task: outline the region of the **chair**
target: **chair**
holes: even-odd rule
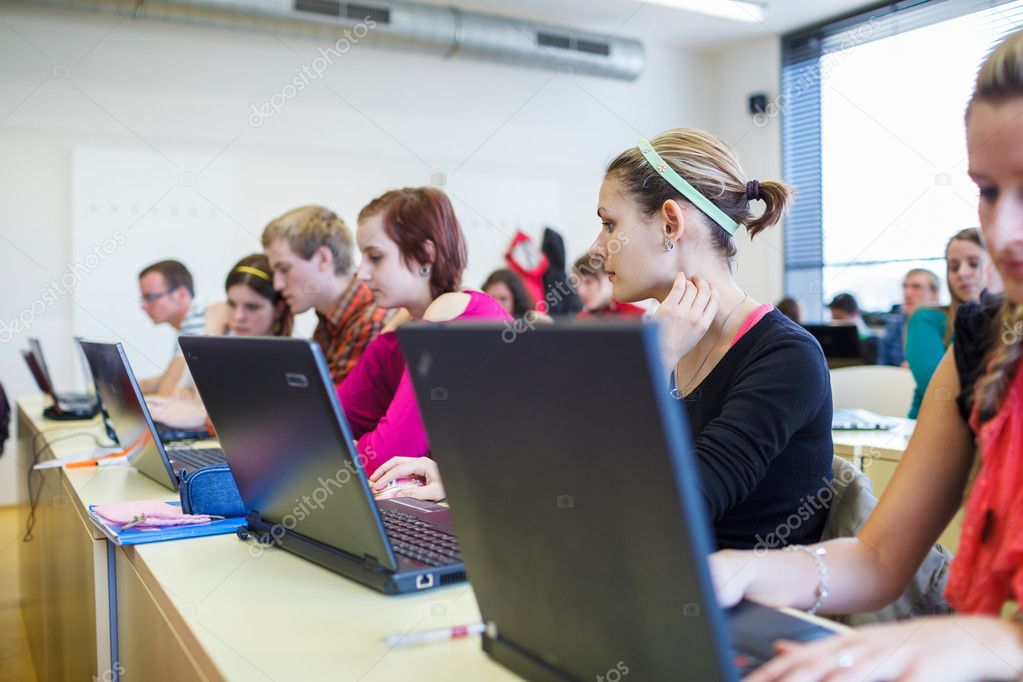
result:
[[[846,367],[830,370],[831,377],[833,404],[836,409],[864,409],[882,415],[896,417],[906,417],[910,408],[915,387],[915,382],[910,371],[900,367],[869,365]]]

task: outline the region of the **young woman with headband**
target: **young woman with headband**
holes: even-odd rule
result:
[[[1005,296],[992,301],[963,305],[956,315],[953,345],[941,361],[924,396],[919,421],[894,476],[869,521],[857,537],[826,542],[803,552],[719,552],[710,564],[720,600],[727,606],[745,597],[773,605],[806,608],[833,615],[874,610],[897,598],[968,492],[959,550],[951,566],[946,596],[958,615],[924,617],[903,623],[871,627],[808,644],[778,643],[778,656],[748,678],[748,682],[845,681],[949,682],[1018,679],[1023,675],[1023,633],[1018,606],[1023,595],[1023,373],[1019,370],[1023,351],[1023,31],[1005,37],[981,66],[966,114],[968,173],[979,188],[979,215],[984,244],[1001,277]],[[1010,621],[998,617],[1007,608],[1014,614]]]
[[[206,335],[266,336],[290,336],[294,318],[287,304],[273,287],[271,271],[266,255],[254,254],[243,258],[231,268],[225,282],[226,302],[211,305],[207,308],[206,323]],[[206,422],[207,417],[201,402],[197,400],[193,389],[185,388],[181,395],[172,397],[146,396],[150,408],[161,422],[177,428],[198,428]]]
[[[661,302],[652,319],[661,325],[661,351],[664,367],[671,372],[672,395],[689,418],[702,491],[719,547],[743,548],[819,541],[826,514],[823,504],[814,502],[830,483],[833,452],[831,433],[832,406],[829,373],[819,345],[807,332],[766,303],[757,303],[734,280],[735,234],[743,226],[752,238],[780,220],[790,203],[790,192],[782,182],[748,180],[729,146],[713,135],[694,129],[674,129],[623,152],[609,164],[600,191],[598,212],[603,228],[590,249],[591,258],[602,263],[613,284],[613,299],[630,303],[652,298]],[[754,205],[765,206],[759,216],[754,216]]]

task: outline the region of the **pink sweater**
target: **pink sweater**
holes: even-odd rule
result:
[[[379,335],[369,344],[353,370],[337,388],[337,394],[357,442],[357,448],[367,476],[371,475],[383,463],[396,456],[424,457],[429,451],[429,444],[418,406],[412,381],[401,352],[396,332],[387,332]],[[465,291],[471,298],[464,312],[453,320],[484,319],[507,321],[513,320],[495,299],[482,292]]]

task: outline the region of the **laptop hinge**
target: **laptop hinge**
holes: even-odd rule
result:
[[[378,560],[374,555],[364,554],[363,560],[366,568],[375,572],[379,572],[382,568]]]

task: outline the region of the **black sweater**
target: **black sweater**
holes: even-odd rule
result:
[[[811,335],[775,309],[762,318],[726,354],[684,402],[695,443],[695,451],[701,486],[719,548],[774,548],[790,544],[808,544],[819,540],[826,516],[834,453],[832,438],[832,402],[829,372],[820,346]]]

